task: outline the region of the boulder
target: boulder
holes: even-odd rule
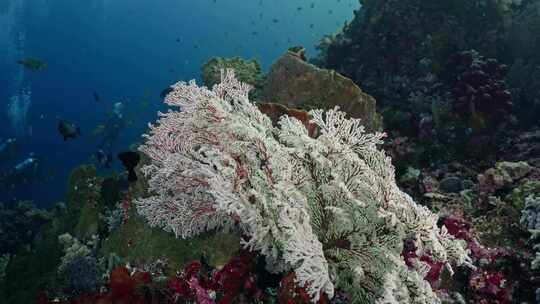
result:
[[[265,114],[271,119],[274,126],[278,126],[278,122],[281,116],[285,115],[289,116],[294,117],[302,122],[308,131],[308,133],[311,137],[315,137],[318,133],[317,126],[309,121],[313,118],[307,111],[295,109],[290,109],[280,104],[274,103],[258,103],[257,106],[260,111]]]
[[[496,163],[495,167],[487,170],[482,174],[479,174],[477,178],[479,183],[480,191],[484,193],[492,193],[517,181],[525,177],[531,172],[532,168],[528,163],[521,161],[519,162],[500,162]]]
[[[309,63],[296,52],[288,51],[273,64],[264,84],[260,99],[265,102],[278,103],[290,108],[309,110],[319,108],[327,110],[339,106],[341,110],[347,112],[351,118],[361,118],[367,130],[372,131],[381,129],[382,120],[375,107],[376,103],[375,99],[361,90],[352,80],[333,71],[319,68]]]
[[[443,192],[450,193],[455,193],[459,192],[463,189],[461,180],[457,177],[453,176],[443,178],[440,182],[440,188]]]

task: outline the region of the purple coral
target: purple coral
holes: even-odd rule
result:
[[[454,84],[452,91],[455,99],[454,108],[461,113],[474,118],[483,120],[495,124],[499,123],[498,119],[507,117],[512,109],[512,98],[510,92],[507,88],[505,78],[508,71],[508,66],[504,64],[499,63],[497,59],[484,57],[474,50],[460,52],[451,57],[448,63],[449,81]]]

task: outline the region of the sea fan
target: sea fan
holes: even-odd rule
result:
[[[464,247],[436,225],[437,215],[418,205],[397,187],[390,158],[377,148],[385,134],[367,134],[358,119],[348,119],[338,108],[325,112],[317,110],[309,112],[320,131],[316,138],[310,137],[303,123],[292,117],[282,116],[277,127],[248,100],[249,86],[238,81],[232,71],[222,71],[222,81],[210,90],[196,85],[194,81],[176,83],[165,101],[172,106],[180,106],[182,111],[161,112],[158,124],[152,125],[140,150],[150,158],[150,163],[142,169],[150,186],[150,196],[136,201],[138,212],[146,218],[152,226],[160,226],[184,238],[215,228],[235,228],[248,237],[242,245],[263,255],[272,271],[294,270],[297,283],[308,291],[314,302],[324,293],[332,298],[335,286],[350,294],[355,303],[373,303],[378,300],[410,303],[395,295],[405,293],[417,303],[437,303],[437,299],[423,277],[426,265],[408,268],[400,256],[404,239],[413,240],[420,256],[427,255],[440,262],[462,264],[468,261]]]

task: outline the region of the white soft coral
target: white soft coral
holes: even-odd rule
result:
[[[294,269],[299,286],[305,286],[315,302],[323,292],[332,297],[335,285],[340,283],[338,268],[344,265],[350,268],[353,281],[361,284],[368,275],[374,276],[372,259],[387,259],[376,255],[390,255],[392,259],[399,259],[398,245],[404,236],[417,239],[418,246],[444,262],[448,260],[461,261],[465,254],[462,248],[455,247],[448,236],[440,232],[436,225],[436,216],[426,209],[417,205],[396,186],[393,168],[388,157],[376,148],[385,134],[380,133],[370,134],[365,132],[359,120],[346,118],[337,108],[326,112],[318,110],[310,112],[321,133],[317,138],[311,138],[302,123],[291,117],[281,117],[278,128],[248,100],[249,86],[236,80],[232,71],[222,72],[222,82],[211,89],[196,86],[194,82],[175,84],[166,101],[169,105],[182,107],[182,112],[172,111],[161,113],[158,124],[151,126],[146,143],[139,149],[150,158],[150,163],[142,169],[149,181],[150,196],[137,201],[138,212],[149,220],[151,225],[165,228],[184,238],[215,228],[237,226],[249,237],[243,245],[248,248],[260,251],[275,270]],[[393,261],[380,264],[392,268],[381,272],[396,272]],[[447,248],[453,245],[451,253],[459,257],[448,257]],[[335,266],[330,276],[330,259]],[[367,282],[368,289],[377,285]],[[384,236],[385,231],[395,231]]]

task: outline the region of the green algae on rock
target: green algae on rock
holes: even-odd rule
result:
[[[168,269],[175,271],[182,268],[189,262],[200,259],[204,256],[207,260],[210,266],[219,266],[223,265],[232,257],[237,253],[240,248],[239,243],[239,238],[235,235],[222,232],[209,232],[192,239],[187,240],[176,238],[173,234],[158,228],[151,228],[139,215],[134,212],[129,212],[129,216],[127,220],[120,228],[116,230],[106,239],[102,243],[102,254],[106,256],[113,253],[118,255],[123,260],[138,264],[142,264],[151,263],[159,259],[166,260],[168,265]]]
[[[248,60],[238,57],[229,58],[215,57],[207,61],[202,68],[202,78],[205,86],[212,88],[215,84],[220,82],[221,69],[234,69],[237,76],[242,82],[252,85],[253,89],[250,93],[251,99],[256,99],[259,95],[264,79],[259,62],[256,59]]]
[[[82,239],[88,238],[98,233],[100,228],[99,225],[100,221],[99,216],[101,209],[101,190],[102,178],[97,176],[96,168],[92,165],[82,165],[73,170],[69,178],[67,192],[68,210],[72,215],[75,222],[74,234],[77,238]]]

